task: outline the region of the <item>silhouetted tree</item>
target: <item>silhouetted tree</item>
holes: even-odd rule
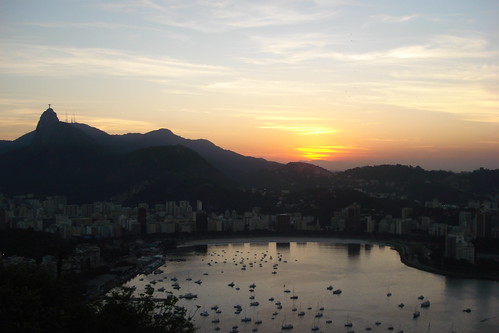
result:
[[[152,296],[154,289],[147,289],[145,294],[135,296],[132,288],[118,288],[107,297],[92,303],[86,302],[81,291],[80,286],[69,283],[63,279],[55,279],[35,265],[12,265],[4,268],[0,263],[0,332],[67,332],[71,333],[110,332],[130,333],[134,332],[159,333],[194,332],[194,327],[184,308],[177,305],[178,298],[170,294],[164,299],[156,299]]]

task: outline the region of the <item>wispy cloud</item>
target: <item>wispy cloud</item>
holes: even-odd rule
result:
[[[187,42],[191,41],[191,37],[186,34],[170,31],[158,27],[139,25],[115,23],[116,22],[98,21],[75,22],[73,21],[32,21],[28,22],[23,22],[24,25],[50,29],[71,29],[94,30],[99,30],[100,33],[103,30],[117,31],[121,33],[125,31],[134,33],[138,32],[149,33],[157,33],[164,37],[176,40]]]
[[[258,126],[258,128],[265,129],[281,130],[292,132],[301,135],[315,135],[332,134],[336,133],[336,130],[322,126],[314,124],[305,124],[299,125],[287,124],[282,124],[268,123]]]
[[[273,64],[282,63],[293,64],[314,61],[319,59],[341,62],[355,62],[371,64],[389,63],[405,61],[449,59],[494,59],[499,56],[499,51],[487,49],[488,41],[480,35],[472,34],[467,36],[445,35],[433,35],[424,43],[389,48],[377,51],[351,52],[337,51],[349,42],[346,36],[315,33],[313,34],[290,34],[271,37],[267,36],[251,37],[258,51],[254,57],[241,57],[242,61],[255,64]]]
[[[376,21],[380,21],[390,23],[401,23],[410,21],[420,16],[421,15],[415,14],[408,15],[402,16],[394,16],[383,14],[379,15],[372,15],[370,18]]]
[[[314,22],[328,18],[336,14],[338,5],[345,1],[331,1],[327,2],[313,1],[307,5],[297,0],[285,0],[273,1],[261,0],[247,1],[243,0],[229,1],[189,1],[178,0],[174,1],[141,1],[115,2],[100,4],[99,6],[104,9],[129,13],[136,13],[158,24],[173,26],[204,32],[219,32],[237,29],[257,28],[262,27],[288,25],[307,22]]]
[[[83,48],[56,46],[23,44],[2,42],[3,47],[0,53],[0,71],[5,74],[56,76],[85,76],[98,74],[112,76],[131,76],[141,78],[178,78],[216,76],[224,75],[229,72],[228,68],[212,65],[194,63],[166,56],[148,56],[130,53],[121,50],[100,48]]]
[[[215,91],[234,94],[243,95],[279,96],[295,95],[308,95],[315,94],[323,90],[319,85],[313,83],[301,81],[282,81],[258,79],[241,78],[230,81],[221,81],[204,86],[207,91]]]

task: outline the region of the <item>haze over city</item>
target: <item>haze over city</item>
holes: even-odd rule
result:
[[[205,138],[222,147],[246,155],[282,162],[304,160],[333,170],[369,164],[397,163],[419,165],[424,168],[463,171],[482,167],[496,169],[499,163],[499,3],[495,1],[342,1],[92,1],[50,1],[1,1],[0,9],[0,140],[13,140],[35,128],[41,113],[50,102],[62,121],[85,123],[113,134],[133,132],[143,133],[160,128],[167,128],[186,138]]]

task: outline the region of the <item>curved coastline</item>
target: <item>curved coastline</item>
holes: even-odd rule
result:
[[[444,276],[451,278],[461,278],[499,281],[499,272],[495,274],[494,273],[486,274],[469,271],[452,271],[433,266],[422,264],[414,254],[414,248],[425,244],[421,242],[417,243],[408,243],[392,239],[376,239],[357,237],[338,237],[316,236],[252,236],[250,237],[214,237],[200,238],[187,240],[183,243],[178,245],[179,248],[200,245],[212,245],[232,243],[270,242],[326,242],[342,244],[355,243],[369,243],[389,246],[398,252],[401,262],[407,266],[423,271]]]
[[[400,258],[401,262],[408,266],[419,270],[428,272],[444,276],[451,278],[462,278],[469,279],[488,280],[499,281],[499,273],[491,273],[487,274],[470,271],[453,271],[440,268],[439,267],[422,264],[416,257],[414,259],[410,259],[412,250],[409,244],[404,244],[399,242],[389,241],[383,243],[389,245],[399,253]]]

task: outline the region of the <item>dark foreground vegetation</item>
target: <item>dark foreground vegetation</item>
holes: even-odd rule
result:
[[[152,297],[152,289],[136,297],[132,288],[121,288],[114,291],[108,296],[94,300],[85,299],[81,286],[68,278],[53,278],[43,270],[33,265],[13,265],[6,267],[0,266],[0,332],[107,332],[176,332],[194,332],[194,328],[187,314],[185,309],[176,305],[178,299],[171,294],[163,299],[156,299]]]

